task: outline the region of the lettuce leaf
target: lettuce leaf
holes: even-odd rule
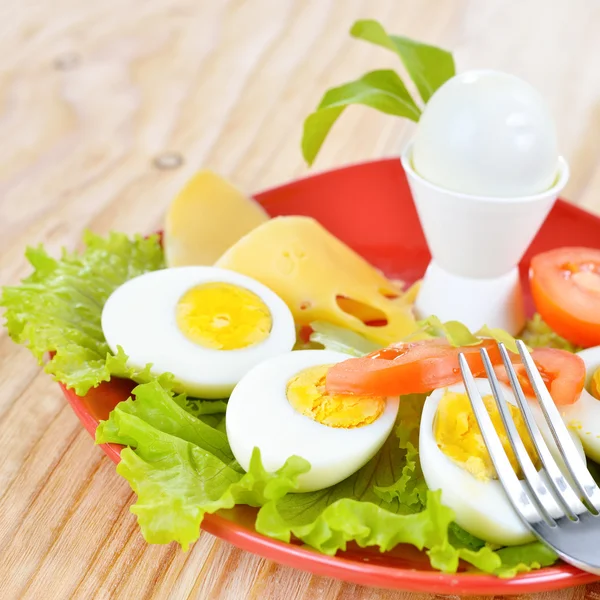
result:
[[[402,396],[397,427],[377,456],[356,473],[340,483],[325,490],[304,494],[288,494],[277,501],[268,502],[259,511],[256,523],[257,531],[287,542],[293,535],[321,552],[332,555],[345,548],[350,540],[362,547],[378,546],[382,552],[400,543],[409,543],[420,549],[426,548],[433,567],[448,572],[456,572],[462,559],[482,571],[506,577],[550,563],[553,553],[542,552],[536,544],[515,547],[513,552],[501,554],[457,525],[452,511],[441,504],[440,494],[427,489],[418,460],[418,434],[420,417],[425,395]]]
[[[6,307],[6,324],[13,339],[28,346],[40,361],[46,352],[56,353],[45,369],[80,395],[112,376],[128,377],[144,383],[133,390],[134,400],[123,401],[97,429],[97,443],[113,442],[124,445],[117,471],[128,480],[139,498],[132,508],[148,543],[179,542],[184,549],[197,539],[204,515],[242,503],[259,508],[256,529],[283,540],[295,535],[318,550],[331,554],[346,547],[348,540],[386,550],[401,542],[427,549],[432,566],[445,571],[455,572],[461,559],[486,572],[506,577],[553,562],[555,556],[539,543],[496,551],[455,525],[453,512],[441,504],[439,493],[427,490],[418,460],[418,427],[424,396],[403,397],[396,428],[379,453],[359,471],[338,485],[310,494],[295,494],[297,477],[311,468],[303,458],[291,457],[277,473],[266,473],[256,449],[246,474],[234,458],[225,431],[226,400],[196,400],[172,393],[173,376],[150,377],[149,367],[138,373],[126,368],[127,358],[121,348],[116,355],[111,354],[102,335],[100,319],[103,304],[115,288],[134,276],[163,267],[163,256],[157,238],[128,237],[117,233],[104,238],[86,234],[86,249],[80,254],[63,253],[61,260],[52,259],[42,248],[28,250],[27,255],[35,270],[20,286],[4,288],[0,304]],[[314,328],[315,342],[350,354],[361,355],[377,349],[359,336],[319,322]],[[456,340],[465,336],[463,327],[430,321],[428,327],[440,328]]]
[[[138,275],[164,267],[163,253],[157,236],[128,238],[125,234],[112,233],[104,239],[89,232],[83,237],[87,248],[80,254],[63,252],[60,261],[50,257],[42,247],[28,249],[26,255],[35,271],[18,286],[4,287],[0,302],[5,308],[6,327],[12,339],[18,343],[26,345],[41,363],[46,352],[55,353],[44,369],[79,395],[84,395],[91,388],[115,376],[145,380],[149,379],[149,369],[138,373],[126,367],[127,358],[121,349],[115,357],[111,354],[102,332],[101,323],[102,308],[109,295],[124,282]]]
[[[313,331],[310,336],[310,342],[321,347],[326,349],[343,353],[356,357],[361,357],[380,348],[381,346],[372,342],[360,334],[325,321],[314,321],[310,326]]]
[[[431,316],[418,322],[418,327],[417,331],[411,334],[405,341],[409,341],[416,339],[424,334],[433,337],[437,337],[446,338],[451,345],[455,347],[477,345],[483,338],[490,338],[502,343],[512,352],[518,353],[518,350],[515,338],[505,331],[498,328],[491,328],[485,325],[475,333],[471,333],[467,326],[458,321],[451,321],[443,322],[436,316]]]
[[[561,349],[571,352],[577,352],[582,349],[554,332],[543,320],[539,314],[535,314],[527,323],[524,329],[519,336],[527,345],[534,348],[539,347],[549,347]]]
[[[538,541],[518,546],[507,547],[497,550],[497,554],[500,558],[502,562],[501,566],[494,571],[494,574],[502,578],[510,578],[516,576],[517,574],[527,572],[554,564],[558,558],[554,551],[544,544]]]
[[[284,496],[296,487],[296,478],[310,468],[306,460],[292,456],[277,473],[267,473],[263,468],[258,450],[254,451],[248,473],[244,472],[233,456],[225,434],[210,427],[183,409],[170,391],[162,387],[157,380],[139,386],[132,391],[136,399],[122,402],[112,411],[107,421],[101,423],[96,432],[96,443],[112,442],[129,445],[121,451],[121,459],[116,471],[127,480],[138,497],[131,510],[135,514],[145,539],[150,543],[168,543],[176,540],[185,551],[198,537],[203,515],[239,504],[258,506]]]

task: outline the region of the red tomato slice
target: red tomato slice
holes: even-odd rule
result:
[[[446,339],[435,339],[396,345],[372,353],[364,357],[350,359],[334,365],[328,372],[326,380],[327,390],[332,393],[341,393],[380,396],[395,396],[416,393],[424,393],[462,381],[458,359],[459,352],[463,352],[475,377],[480,376],[485,372],[480,354],[481,347],[487,349],[493,364],[501,363],[501,359],[497,344],[494,340],[486,340],[476,346],[452,347]]]
[[[600,345],[600,249],[565,247],[539,254],[532,259],[530,269],[530,279],[532,295],[537,309],[546,323],[557,333],[572,342],[584,347]]]
[[[584,387],[586,376],[585,362],[578,356],[563,350],[548,348],[539,348],[532,351],[532,357],[556,405],[564,405],[571,404],[577,401]],[[518,355],[512,355],[511,359],[515,367],[519,381],[525,394],[532,397],[535,395],[526,373],[525,368]],[[495,365],[495,371],[499,379],[505,383],[510,384],[504,365]]]

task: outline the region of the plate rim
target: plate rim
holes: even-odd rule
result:
[[[249,529],[216,513],[205,515],[201,524],[201,529],[242,549],[281,564],[323,576],[333,577],[347,582],[374,587],[435,594],[482,595],[492,594],[515,595],[557,590],[600,581],[599,577],[563,563],[522,574],[510,579],[502,579],[492,575],[473,573],[457,573],[451,574],[434,571],[379,565],[341,557],[326,555],[310,549],[270,538]],[[402,169],[399,156],[380,159],[363,161],[307,175],[261,191],[251,195],[260,202],[260,198],[311,179],[318,179],[334,173],[364,167],[396,163]],[[93,439],[99,422],[83,403],[84,399],[63,384],[59,383],[64,395],[81,423]],[[570,210],[600,222],[600,217],[575,204],[560,199],[556,201]],[[115,464],[119,462],[121,446],[114,444],[101,444],[100,448]]]

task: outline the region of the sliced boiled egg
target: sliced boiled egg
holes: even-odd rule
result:
[[[296,455],[307,460],[311,466],[310,471],[300,476],[298,491],[304,492],[322,489],[338,483],[359,469],[374,456],[390,434],[396,418],[399,402],[397,398],[328,394],[325,389],[325,378],[328,367],[349,358],[345,354],[323,350],[294,351],[272,358],[253,368],[238,384],[231,395],[226,412],[226,429],[231,448],[240,465],[247,470],[254,447],[259,448],[266,471],[274,471],[281,467],[289,457]]]
[[[284,302],[267,287],[244,275],[212,267],[190,266],[160,270],[141,275],[123,284],[107,300],[102,313],[102,328],[108,344],[114,353],[120,345],[128,357],[128,365],[140,370],[151,363],[153,374],[173,373],[179,391],[203,398],[225,398],[237,383],[252,367],[268,358],[292,350],[296,337],[293,317]]]
[[[577,433],[583,445],[586,455],[596,462],[600,463],[600,345],[577,353],[585,362],[586,370],[586,385],[579,399],[573,404],[559,407],[563,419],[567,425]]]
[[[428,487],[433,490],[441,490],[443,504],[454,510],[457,523],[470,533],[488,542],[503,545],[517,545],[533,540],[533,536],[514,510],[499,481],[476,422],[464,385],[459,384],[434,391],[426,400],[422,414],[419,444],[421,467]],[[513,467],[519,472],[517,461],[509,445],[489,383],[486,379],[477,379],[476,384]],[[502,389],[515,423],[527,450],[536,465],[536,455],[514,396],[509,388],[501,384]],[[555,458],[560,462],[559,452],[538,406],[534,405],[534,414],[542,434]],[[576,435],[571,433],[582,458],[583,450]]]

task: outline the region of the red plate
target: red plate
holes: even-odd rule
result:
[[[348,244],[390,277],[412,282],[422,276],[430,257],[400,162],[396,158],[352,166],[313,176],[259,194],[255,197],[271,215],[308,215],[316,218],[335,235]],[[315,573],[365,585],[442,594],[523,594],[557,589],[596,581],[597,577],[563,564],[504,580],[474,572],[463,572],[451,575],[431,570],[425,555],[408,546],[401,546],[388,553],[354,547],[332,558],[294,544],[286,544],[257,534],[253,527],[253,510],[242,506],[233,510],[205,516],[202,529],[239,547],[280,563]],[[600,247],[600,218],[559,200],[522,263],[522,274],[526,276],[529,258],[532,254],[562,245]],[[90,391],[83,399],[66,389],[64,393],[84,426],[93,436],[99,419],[106,419],[110,411],[118,402],[127,398],[133,385],[130,381],[114,380]],[[118,462],[120,446],[106,445],[102,448],[113,461]],[[527,291],[528,306],[531,313],[532,305]]]

